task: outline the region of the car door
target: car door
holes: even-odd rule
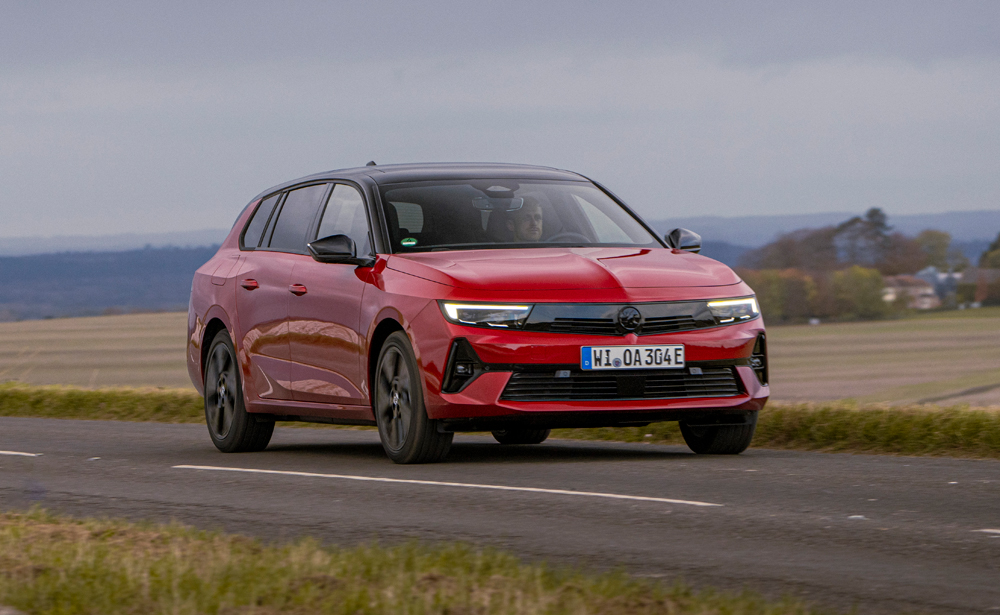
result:
[[[320,204],[328,189],[328,184],[319,184],[290,190],[273,210],[266,225],[261,225],[254,216],[244,233],[244,248],[248,252],[237,277],[237,311],[241,337],[240,349],[245,378],[252,392],[261,399],[291,400],[291,361],[289,344],[288,303],[291,296],[289,282],[293,266],[297,259],[304,257],[306,236],[312,227]],[[259,227],[264,229],[255,247],[247,244],[256,241]]]
[[[299,288],[289,301],[289,336],[292,360],[293,400],[353,406],[367,405],[368,401],[360,386],[363,366],[364,333],[359,331],[360,309],[364,289],[371,269],[352,264],[322,263],[309,259],[299,259],[293,267],[291,284]],[[371,250],[368,216],[362,195],[353,185],[335,184],[321,216],[315,238],[322,238],[338,234],[347,235],[355,241],[358,255],[368,255]]]

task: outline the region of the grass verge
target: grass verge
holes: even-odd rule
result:
[[[1000,458],[1000,408],[971,408],[964,406],[893,406],[847,402],[789,404],[772,403],[760,414],[754,447],[892,454]],[[33,386],[14,383],[0,384],[0,416],[106,420],[149,421],[175,423],[199,423],[203,421],[202,400],[195,392],[181,389],[137,389],[119,388],[91,390],[62,386]],[[646,427],[579,429],[560,429],[553,432],[554,437],[572,439],[683,444],[677,423],[655,423]]]
[[[194,390],[157,388],[128,388],[124,387],[91,389],[59,385],[27,385],[14,382],[0,383],[0,416],[102,420],[145,421],[175,423],[193,423],[204,421],[204,408],[202,399]]]
[[[507,553],[458,545],[429,546],[413,543],[395,547],[372,545],[353,548],[324,547],[309,538],[282,545],[269,545],[241,536],[200,531],[179,525],[147,525],[105,520],[71,520],[36,510],[25,514],[0,514],[0,604],[38,615],[167,613],[178,614],[282,613],[561,614],[762,614],[803,615],[819,612],[797,600],[770,601],[749,592],[735,594],[693,590],[682,583],[671,585],[631,577],[621,572],[597,574],[525,563]]]
[[[786,404],[771,403],[760,413],[753,447],[837,452],[968,457],[1000,459],[1000,408],[943,407],[923,405],[903,407],[848,402]],[[645,427],[554,430],[553,436],[564,438],[669,444],[684,444],[677,423],[653,423]]]

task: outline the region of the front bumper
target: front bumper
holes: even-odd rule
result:
[[[455,430],[486,430],[514,424],[548,427],[635,425],[664,420],[682,420],[713,424],[740,423],[747,414],[762,409],[769,395],[769,388],[755,373],[750,361],[758,335],[765,331],[761,318],[749,322],[698,330],[639,337],[635,335],[603,336],[505,330],[498,331],[450,324],[428,309],[423,315],[429,320],[412,330],[438,333],[424,340],[414,339],[425,378],[425,404],[429,418],[441,420],[444,428]],[[516,373],[528,370],[553,373],[567,369],[575,377],[579,372],[581,346],[648,345],[654,344],[684,344],[687,367],[723,366],[730,371],[735,388],[719,389],[707,388],[705,396],[645,398],[641,395],[619,395],[612,399],[526,399],[511,394],[508,386]],[[475,377],[456,392],[443,392],[448,375],[449,357],[456,339],[465,339],[484,367]]]

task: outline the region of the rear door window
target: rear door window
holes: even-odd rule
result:
[[[297,253],[306,253],[307,234],[312,226],[328,188],[328,184],[320,184],[293,190],[289,192],[279,212],[269,243],[269,249],[278,251]]]
[[[260,246],[264,230],[280,197],[280,193],[264,200],[259,206],[251,219],[244,232],[242,242],[242,247],[246,249],[254,249]]]

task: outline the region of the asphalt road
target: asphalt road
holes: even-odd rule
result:
[[[1000,612],[1000,462],[750,450],[739,457],[696,457],[684,447],[555,441],[536,446],[502,447],[486,436],[458,436],[447,464],[396,467],[383,456],[375,432],[279,427],[267,452],[226,456],[214,449],[203,426],[0,418],[0,508],[18,510],[36,503],[67,514],[170,520],[275,539],[311,535],[332,543],[460,540],[508,549],[526,558],[603,569],[620,566],[633,573],[728,589],[750,588],[774,597],[789,594],[840,610],[856,606],[861,613],[912,611],[950,613]],[[240,472],[175,466],[268,470],[274,473]]]

